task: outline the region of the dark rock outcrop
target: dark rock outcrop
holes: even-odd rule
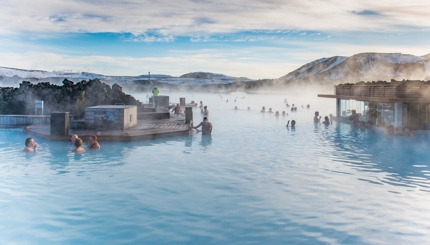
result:
[[[86,81],[84,80],[75,84],[71,80],[64,79],[63,86],[54,85],[47,82],[33,84],[27,81],[23,81],[18,88],[8,87],[0,87],[0,114],[34,114],[35,110],[35,100],[44,100],[44,114],[48,114],[52,112],[68,112],[72,115],[80,116],[84,115],[86,107],[98,105],[112,105],[118,103],[122,103],[126,105],[135,105],[140,106],[143,104],[131,96],[122,92],[121,86],[115,84],[111,87],[97,79]]]

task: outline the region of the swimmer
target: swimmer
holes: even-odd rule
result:
[[[395,130],[393,125],[390,125],[386,127],[386,131],[385,134],[388,135],[393,135]]]
[[[247,110],[250,110],[250,107],[248,107]]]
[[[93,135],[91,135],[88,142],[88,149],[100,149],[100,146],[97,140],[97,136]]]
[[[308,104],[306,108],[309,109],[310,109],[310,105]]]
[[[319,112],[317,111],[316,110],[315,115],[313,119],[314,123],[320,123],[321,116],[319,116]]]
[[[291,106],[287,103],[286,106],[288,108]]]
[[[37,149],[38,145],[34,140],[34,139],[30,137],[25,140],[25,149],[24,147],[23,152],[37,152]]]
[[[291,123],[291,128],[295,128],[296,123],[295,120],[292,120]],[[287,127],[289,127],[290,121],[289,119],[286,126]]]
[[[409,137],[413,137],[416,135],[412,132],[411,132],[410,128],[406,127],[405,126],[405,130],[404,128],[405,132],[404,135]]]
[[[238,110],[238,108],[239,107],[235,106],[234,110]]]
[[[179,104],[177,104],[172,110],[171,112],[173,112],[178,115],[181,114],[181,108]]]
[[[204,106],[204,107],[201,112],[203,115],[207,116],[209,113],[209,109],[208,111],[207,106]]]
[[[83,152],[84,151],[86,150],[82,147],[83,142],[82,139],[78,138],[75,139],[75,144],[74,144],[76,148],[72,150],[72,152],[79,153]]]
[[[286,116],[286,112],[284,111],[282,111],[282,116]]]
[[[266,111],[265,112],[265,107],[263,105],[261,112],[261,113],[265,113]]]
[[[269,108],[268,114],[269,113],[273,113],[272,108]]]
[[[71,141],[70,144],[74,144],[76,138],[79,138],[77,134],[73,134],[71,137]]]
[[[203,108],[204,107],[202,101],[200,101],[200,108]]]
[[[276,110],[275,116],[279,116],[279,112],[277,111]]]
[[[327,126],[331,124],[331,123],[328,116],[326,116],[325,115],[324,120],[322,123]]]
[[[228,103],[228,100],[226,100],[226,103]]]
[[[197,130],[198,132],[198,129],[201,125],[202,129],[202,135],[211,135],[212,127],[212,123],[209,122],[207,117],[204,117],[202,122],[198,125],[194,127],[190,127]]]

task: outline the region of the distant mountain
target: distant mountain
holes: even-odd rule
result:
[[[185,74],[179,77],[174,77],[169,75],[155,74],[148,75],[130,76],[109,76],[85,72],[72,72],[56,71],[50,72],[38,70],[27,70],[12,68],[0,67],[0,82],[2,82],[2,86],[8,85],[9,86],[17,86],[21,81],[26,80],[33,82],[48,82],[56,84],[60,84],[66,78],[75,82],[97,78],[104,82],[111,84],[115,83],[124,84],[140,82],[145,83],[153,82],[162,83],[173,85],[205,85],[230,84],[238,81],[245,82],[253,81],[250,78],[226,76],[227,75],[205,72],[197,72]]]
[[[274,81],[270,79],[260,80],[254,80],[244,77],[234,77],[221,74],[206,72],[195,72],[184,74],[178,77],[160,74],[151,74],[150,79],[148,75],[132,76],[109,76],[85,72],[54,71],[50,72],[38,70],[25,70],[13,68],[0,67],[0,86],[16,86],[24,80],[35,82],[49,82],[55,84],[60,84],[66,78],[75,82],[97,78],[106,83],[111,85],[117,83],[121,85],[148,84],[185,85],[184,86],[204,85],[227,86],[233,85],[244,86],[248,88],[257,87],[272,87],[290,85],[315,85],[330,86],[341,83],[355,83],[361,81],[375,81],[382,80],[389,81],[392,79],[400,80],[404,79],[413,80],[430,80],[430,54],[418,56],[396,53],[360,53],[350,57],[338,56],[327,58],[322,58],[308,63],[284,76],[279,78]]]
[[[332,85],[342,83],[355,83],[361,81],[375,81],[382,80],[389,81],[392,79],[400,80],[404,79],[415,80],[430,80],[430,54],[422,56],[416,56],[407,54],[393,53],[360,53],[350,57],[336,56],[328,58],[322,58],[306,64],[299,68],[278,79],[276,83],[285,85],[294,84],[305,84]]]

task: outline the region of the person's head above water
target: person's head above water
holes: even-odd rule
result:
[[[388,125],[390,126],[387,126],[386,130],[388,131],[385,131],[389,134],[393,134],[394,132],[394,126],[393,125]]]
[[[294,127],[296,123],[296,121],[294,120],[291,121],[291,126]]]
[[[319,116],[319,112],[317,111],[315,111],[315,116]]]
[[[71,137],[71,143],[74,144],[76,139],[78,138],[78,135],[77,134],[73,134]]]
[[[81,147],[83,143],[82,139],[78,138],[76,138],[74,144],[76,148]]]
[[[25,146],[30,147],[32,147],[34,144],[34,139],[30,137],[31,138],[26,138],[25,142]]]
[[[203,121],[208,121],[208,119],[209,118],[205,117],[204,116]]]

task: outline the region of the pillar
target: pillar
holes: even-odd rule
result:
[[[186,107],[185,110],[185,123],[189,123],[193,121],[193,114],[192,107]]]
[[[50,135],[62,136],[67,135],[68,135],[69,127],[69,114],[68,112],[65,112],[61,113],[51,113],[50,124]]]
[[[336,117],[340,117],[341,115],[341,111],[340,113],[341,107],[341,99],[336,99]]]
[[[402,103],[400,102],[395,102],[394,105],[394,111],[393,126],[398,130],[402,130]]]

